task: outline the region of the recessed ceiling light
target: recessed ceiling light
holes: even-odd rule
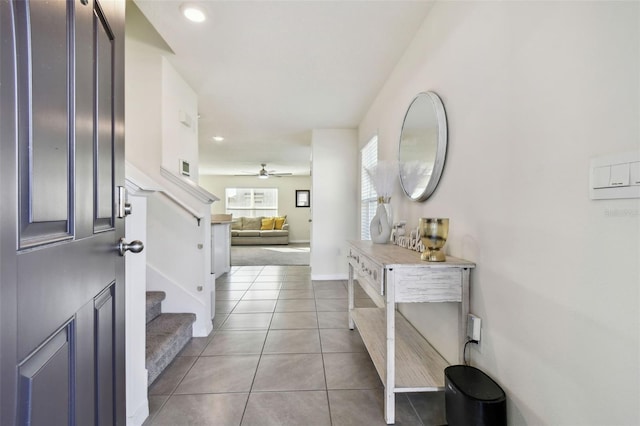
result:
[[[224,137],[222,136],[213,136],[212,139],[217,142],[219,142],[224,141]]]
[[[181,11],[186,18],[194,22],[203,22],[206,18],[204,11],[199,7],[192,4],[187,4],[185,3],[180,6]]]

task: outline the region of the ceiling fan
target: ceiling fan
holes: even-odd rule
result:
[[[278,173],[274,170],[271,170],[267,171],[266,168],[266,163],[261,163],[262,168],[256,173],[250,173],[241,175],[244,176],[256,176],[261,179],[267,179],[270,177],[275,177],[290,176],[293,174],[291,173]]]

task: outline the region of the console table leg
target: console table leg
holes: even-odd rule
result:
[[[393,390],[389,390],[389,388],[385,387],[385,402],[384,406],[385,414],[385,419],[387,424],[395,424],[395,394]]]
[[[354,307],[354,282],[353,278],[354,274],[353,267],[350,263],[348,269],[349,270],[348,275],[348,294],[349,314],[348,312],[349,329],[354,330],[354,322],[352,318],[351,311]]]
[[[387,273],[386,300],[386,340],[387,346],[386,354],[385,401],[385,418],[387,424],[395,424],[395,313],[395,274],[391,268]]]
[[[464,365],[464,346],[467,339],[467,317],[469,313],[469,291],[470,273],[470,269],[466,268],[462,270],[462,291],[461,302],[459,306],[459,363]]]

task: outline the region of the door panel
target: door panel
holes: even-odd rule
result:
[[[94,8],[91,1],[87,6],[82,6],[76,1],[74,11],[76,17],[74,34],[75,44],[74,52],[75,56],[75,127],[75,175],[84,177],[74,181],[74,192],[75,216],[74,231],[76,239],[80,239],[92,236],[94,232],[94,192],[95,186],[94,182],[95,114],[95,83],[94,60]]]
[[[92,299],[114,280],[114,263],[105,264],[104,257],[115,253],[114,249],[113,234],[99,234],[94,237],[55,246],[35,249],[20,253],[17,259],[21,282],[18,288],[18,354],[21,360],[50,335],[59,325],[72,316],[86,303]]]
[[[31,97],[31,109],[28,119],[32,130],[24,136],[30,135],[30,178],[28,193],[30,194],[30,218],[32,222],[44,222],[68,220],[69,157],[68,106],[69,102],[68,65],[68,29],[66,16],[69,12],[69,7],[60,7],[48,2],[25,2],[23,6],[27,9],[28,28],[26,30],[25,38],[33,54],[26,57],[30,73],[18,73],[30,87]],[[38,58],[35,62],[31,58]]]
[[[69,199],[70,177],[69,173],[70,143],[68,120],[69,114],[69,56],[67,16],[70,10],[63,4],[52,2],[23,2],[15,2],[17,48],[22,52],[31,52],[31,55],[18,55],[18,79],[20,176],[19,180],[21,229],[20,240],[22,248],[66,238],[70,235],[69,213],[70,209]]]
[[[94,363],[85,362],[85,358],[96,359],[95,352],[96,345],[94,339],[95,300],[91,299],[75,314],[75,320],[74,329],[76,337],[74,344],[75,352],[84,355],[75,362],[75,424],[79,426],[86,425],[94,425],[96,416],[96,401],[95,392],[96,380]]]
[[[20,385],[19,414],[21,424],[40,425],[62,425],[71,423],[72,403],[70,383],[67,379],[73,376],[72,349],[72,322],[68,322],[45,343],[34,352],[19,367]]]
[[[96,424],[101,425],[112,425],[114,422],[114,387],[115,335],[115,301],[114,296],[115,286],[111,285],[102,293],[96,297],[94,302],[95,328],[96,335],[95,340],[96,350],[95,348],[96,405],[97,410],[96,417]]]
[[[105,17],[100,9],[96,9],[94,17],[95,59],[96,91],[95,95],[96,103],[96,127],[95,168],[96,172],[95,183],[96,204],[95,231],[112,227],[113,219],[113,152],[114,148],[113,127],[113,38],[111,32],[106,23]]]
[[[0,174],[2,202],[0,206],[0,372],[0,424],[89,425],[125,424],[124,345],[124,262],[115,249],[124,232],[123,220],[114,218],[116,186],[123,186],[124,0],[13,0],[0,2]]]

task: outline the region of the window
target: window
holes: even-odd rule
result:
[[[361,150],[361,227],[361,239],[366,240],[371,240],[369,228],[371,221],[375,215],[377,204],[377,194],[373,183],[365,169],[373,166],[377,164],[377,143],[378,139],[375,135]]]
[[[278,216],[278,188],[225,188],[226,213],[236,216],[254,217],[265,216]]]

